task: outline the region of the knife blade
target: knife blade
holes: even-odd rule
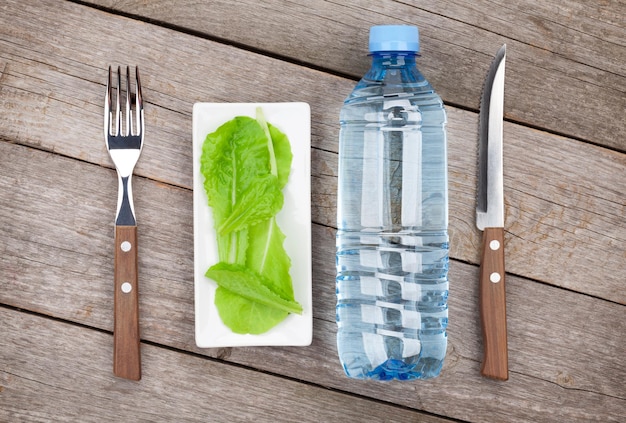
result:
[[[484,354],[481,370],[483,376],[500,380],[508,380],[508,356],[506,310],[504,247],[504,206],[503,183],[503,115],[506,44],[499,49],[487,74],[481,101],[479,127],[479,165],[476,216],[477,227],[483,232],[482,253],[480,268],[479,290],[481,323],[483,336]]]

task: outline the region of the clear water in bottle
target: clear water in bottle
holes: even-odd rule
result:
[[[417,28],[412,26],[380,26],[371,28],[370,37],[372,67],[345,101],[340,118],[337,250],[336,254],[337,334],[338,353],[346,374],[351,377],[384,380],[423,379],[438,376],[446,353],[448,310],[448,238],[446,116],[442,101],[415,66],[419,43]]]

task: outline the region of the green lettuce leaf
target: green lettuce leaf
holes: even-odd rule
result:
[[[286,135],[266,121],[261,108],[257,108],[256,117],[257,121],[264,132],[268,141],[268,149],[270,156],[270,163],[271,173],[279,178],[279,185],[281,189],[287,184],[292,160],[291,145]]]
[[[273,218],[249,228],[249,235],[246,262],[247,267],[255,271],[264,277],[267,281],[268,287],[282,297],[287,299],[294,300],[294,295],[292,281],[289,271],[291,266],[291,262],[290,258],[283,247],[285,236],[276,222],[276,218]]]
[[[247,251],[246,265],[264,277],[272,290],[284,298],[294,300],[292,280],[289,272],[291,265],[291,261],[283,246],[285,235],[280,229],[274,217],[270,219],[249,227],[249,245]],[[272,172],[278,177],[278,183],[281,189],[286,185],[290,171],[292,159],[291,147],[288,138],[279,130],[266,122],[260,108],[257,112],[257,120],[268,138],[268,147]]]
[[[265,175],[257,178],[256,183],[248,187],[237,194],[237,198],[233,202],[230,215],[216,228],[220,235],[227,235],[228,233],[242,229],[249,225],[266,220],[278,212],[283,207],[283,195],[278,183],[277,177],[273,175]]]
[[[258,122],[254,119],[242,116],[232,119],[207,136],[203,145],[203,153],[201,159],[201,171],[205,178],[204,185],[213,214],[214,224],[219,236],[226,237],[229,233],[270,218],[282,208],[283,196],[276,179],[278,175],[272,175],[271,171],[267,137]],[[225,250],[230,250],[231,237],[217,241],[222,244]]]
[[[289,140],[287,136],[279,130],[270,124],[269,125],[269,133],[270,133],[273,146],[273,150],[275,155],[278,181],[280,189],[284,188],[288,181],[293,157]]]
[[[223,288],[248,300],[289,313],[302,314],[302,306],[296,301],[283,298],[267,287],[271,284],[264,277],[244,266],[221,262],[210,267],[206,272],[206,276],[214,280],[219,287]]]
[[[278,226],[275,216],[283,206],[282,190],[288,182],[292,159],[291,147],[288,138],[277,128],[267,123],[259,107],[256,120],[246,117],[237,117],[221,126],[213,133],[206,136],[201,161],[201,171],[205,177],[204,186],[212,209],[220,262],[209,269],[205,275],[214,280],[218,286],[215,295],[215,304],[223,323],[236,333],[260,334],[267,331],[286,318],[289,313],[302,313],[302,307],[295,299],[290,271],[291,261],[283,246],[285,236]]]
[[[243,334],[261,334],[266,332],[285,319],[290,313],[272,307],[266,306],[255,301],[251,301],[219,286],[215,293],[215,301],[220,318],[225,325],[231,329],[234,333]]]

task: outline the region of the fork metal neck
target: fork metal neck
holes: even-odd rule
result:
[[[116,226],[136,226],[136,217],[135,219],[132,191],[131,176],[118,176],[119,183],[118,194],[118,204],[116,222],[115,221]]]

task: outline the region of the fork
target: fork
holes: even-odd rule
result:
[[[135,110],[131,112],[131,85],[129,68],[126,66],[126,80],[125,111],[121,112],[121,88],[122,82],[120,66],[117,72],[117,86],[115,90],[116,104],[114,113],[112,105],[111,65],[109,67],[104,110],[104,130],[106,146],[117,171],[119,187],[115,228],[114,279],[114,346],[113,371],[116,376],[133,380],[141,380],[141,367],[139,323],[137,242],[137,229],[132,192],[132,173],[142,150],[144,133],[144,121],[143,102],[138,68],[135,69]],[[124,113],[124,126],[122,119]]]

